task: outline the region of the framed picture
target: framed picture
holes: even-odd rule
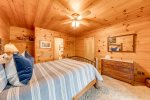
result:
[[[109,43],[116,43],[116,37],[109,37],[108,39]]]
[[[40,48],[51,48],[51,41],[40,41]]]

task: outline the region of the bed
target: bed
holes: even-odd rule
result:
[[[96,63],[86,59],[83,60],[86,62],[78,61],[76,59],[80,57],[72,57],[64,59],[48,62],[40,63],[34,65],[33,75],[28,85],[21,87],[17,87],[7,86],[7,87],[0,95],[0,100],[73,100],[71,99],[76,100],[91,87],[98,81],[99,81],[103,80],[101,76],[93,65]],[[82,60],[80,59],[82,58],[78,59],[79,60]]]

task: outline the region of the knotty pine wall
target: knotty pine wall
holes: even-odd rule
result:
[[[84,38],[89,37],[94,37],[95,39],[95,56],[99,58],[103,58],[106,56],[104,55],[109,55],[113,58],[121,59],[126,60],[133,60],[135,63],[135,81],[140,83],[145,81],[145,78],[150,76],[150,18],[146,17],[142,18],[138,18],[133,20],[127,21],[106,27],[91,31],[87,33],[83,33],[83,36],[78,37],[76,38],[75,53],[78,56],[84,56]],[[135,33],[137,34],[136,43],[136,52],[134,53],[118,53],[112,52],[114,53],[107,52],[107,37],[112,36],[123,35],[128,34],[132,34],[130,33]],[[140,72],[144,72],[145,75],[141,75]],[[101,52],[97,52],[100,48]]]
[[[64,57],[69,56],[74,56],[75,54],[75,37],[64,33],[54,31],[41,28],[37,27],[35,29],[35,59],[36,63],[43,62],[47,61],[54,60],[54,37],[56,37],[63,38],[64,40],[64,53],[63,55]],[[51,47],[50,49],[46,49],[40,48],[40,41],[42,40],[51,41]]]
[[[3,19],[0,17],[0,37],[2,40],[2,50],[4,46],[4,45],[9,42],[9,26],[8,21]],[[2,52],[4,51],[0,50],[1,53],[4,53]]]
[[[16,46],[20,53],[22,53],[26,50],[28,50],[31,55],[34,56],[34,41],[29,41],[28,39],[24,39],[25,37],[23,36],[28,36],[29,35],[33,36],[34,39],[34,31],[26,28],[17,27],[13,26],[11,26],[10,29],[10,35],[9,36],[11,44],[12,43]]]

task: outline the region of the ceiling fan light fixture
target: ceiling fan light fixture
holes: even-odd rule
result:
[[[75,27],[76,25],[76,21],[74,19],[72,22],[72,27]]]
[[[74,28],[79,27],[80,23],[78,22],[80,21],[74,20],[72,22],[72,27],[76,27]]]
[[[80,24],[79,21],[76,21],[76,27],[79,27]]]
[[[82,20],[82,16],[78,16],[77,20],[78,18],[78,20]]]

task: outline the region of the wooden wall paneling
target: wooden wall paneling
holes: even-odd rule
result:
[[[35,59],[36,63],[47,61],[55,60],[54,59],[54,37],[59,37],[64,39],[64,53],[63,55],[64,57],[69,56],[74,56],[75,54],[75,38],[72,36],[65,33],[62,33],[54,31],[41,28],[36,27],[35,30]],[[41,40],[47,41],[51,41],[51,47],[50,49],[46,49],[40,48],[40,44],[39,46]]]
[[[149,46],[147,46],[149,43],[149,28],[150,4],[149,0],[110,0],[68,0],[70,1],[62,0],[43,0],[45,1],[39,0],[0,0],[0,35],[4,40],[7,44],[9,40],[9,26],[15,26],[27,28],[30,30],[34,30],[34,27],[42,27],[43,29],[37,28],[36,33],[44,33],[49,34],[52,30],[53,35],[52,37],[58,36],[59,37],[63,37],[65,40],[65,56],[73,54],[74,50],[72,51],[67,50],[75,45],[72,41],[76,41],[76,45],[75,54],[77,55],[84,56],[84,49],[83,41],[85,37],[90,37],[95,36],[95,43],[100,43],[95,45],[96,50],[95,55],[99,57],[103,57],[107,54],[112,55],[113,58],[124,59],[128,59],[135,60],[137,66],[140,70],[140,67],[149,72],[150,70],[148,61],[143,59],[149,59]],[[130,33],[136,33],[138,34],[136,42],[137,46],[136,47],[136,53],[111,53],[107,52],[107,43],[106,39],[108,36],[129,34]],[[63,20],[68,20],[70,15],[75,12],[81,14],[88,10],[92,13],[86,17],[82,20],[84,24],[81,23],[80,27],[74,29],[71,25],[71,23],[67,24],[62,24]],[[78,37],[74,40],[74,35]],[[53,53],[53,50],[49,51],[49,52]],[[100,49],[101,52],[96,52]],[[47,58],[43,58],[44,60],[47,60]],[[68,33],[65,36],[64,33]],[[72,44],[69,47],[68,44]],[[41,53],[38,50],[37,53]],[[42,52],[46,51],[41,50]],[[72,36],[69,35],[72,34]],[[59,35],[62,34],[64,35]]]
[[[11,26],[10,29],[10,37],[9,35],[10,39],[10,42],[14,44],[16,46],[20,53],[22,53],[26,50],[28,50],[30,54],[34,57],[34,31],[29,29],[18,27]],[[31,40],[27,39],[29,38],[25,39],[27,37],[28,37],[29,36],[33,39]]]
[[[9,42],[9,21],[5,18],[8,17],[4,15],[6,14],[0,9],[0,14],[3,14],[3,16],[0,16],[0,34],[1,42],[0,53],[1,53],[5,52],[3,51],[4,49],[4,45]]]
[[[34,31],[32,30],[26,29],[28,28],[24,28],[12,26],[10,28],[10,40],[16,40],[17,37],[22,37],[22,35],[32,35],[34,38]],[[21,40],[21,39],[20,38],[20,40]],[[29,40],[28,39],[28,41],[29,41]]]
[[[150,35],[149,36],[150,31],[149,29],[150,21],[149,17],[140,17],[142,18],[137,18],[133,20],[128,21],[116,24],[109,27],[102,28],[85,33],[84,35],[76,38],[76,48],[75,52],[76,56],[84,56],[84,46],[83,42],[84,38],[93,36],[94,38],[95,36],[95,56],[99,58],[102,58],[106,56],[106,55],[110,55],[113,58],[118,59],[129,60],[133,60],[135,63],[135,81],[137,82],[144,83],[146,77],[150,77],[150,65],[149,63],[150,49],[148,45],[149,45]],[[107,51],[107,37],[112,36],[122,35],[129,34],[130,34],[133,33],[137,34],[136,41],[136,52],[134,53],[119,53],[112,52],[112,53]],[[125,28],[128,23],[129,26],[127,31],[126,28]],[[97,51],[100,50],[100,52]]]
[[[24,52],[26,49],[34,58],[34,42],[30,42],[16,41],[10,40],[10,42],[16,46],[19,51],[20,54]]]

